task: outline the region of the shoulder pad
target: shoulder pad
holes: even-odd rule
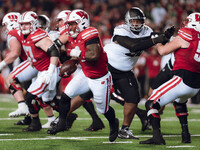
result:
[[[31,38],[33,42],[36,42],[46,37],[48,37],[48,33],[45,31],[39,28],[32,34]]]
[[[99,36],[98,30],[97,29],[93,27],[90,27],[84,30],[80,33],[82,38],[82,39],[87,41],[91,39],[95,38]]]
[[[114,32],[113,35],[117,35],[126,36],[130,33],[131,33],[131,31],[128,27],[127,25],[123,24],[124,25],[120,25],[114,28]]]
[[[179,36],[185,40],[188,41],[196,40],[198,37],[197,38],[198,33],[197,35],[198,32],[196,30],[189,28],[181,28],[178,32],[178,36]]]

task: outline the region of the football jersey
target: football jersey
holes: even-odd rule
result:
[[[26,54],[28,57],[28,59],[38,71],[41,71],[48,70],[48,69],[50,62],[50,56],[44,51],[39,48],[36,47],[35,44],[36,43],[40,40],[48,36],[47,32],[39,28],[37,30],[29,34],[27,38],[25,39],[23,34],[22,36],[22,44]]]
[[[193,29],[189,28],[181,28],[178,32],[178,36],[179,36],[185,40],[189,42],[190,42],[190,44],[188,48],[181,48],[177,50],[174,52],[175,60],[174,64],[173,69],[174,70],[184,69],[193,72],[200,73],[200,37],[200,33]]]
[[[53,41],[57,39],[57,37],[58,39],[60,35],[58,31],[54,31],[52,30],[48,32],[48,34],[51,40]]]
[[[92,27],[88,27],[88,28],[79,33],[75,40],[74,39],[70,37],[68,42],[66,46],[67,46],[67,49],[72,49],[78,46],[81,51],[81,59],[80,64],[84,73],[86,77],[91,78],[93,79],[102,77],[103,76],[108,73],[108,69],[107,67],[108,61],[106,53],[104,51],[102,43],[100,39],[99,34],[96,28]],[[85,60],[84,55],[87,50],[86,46],[86,42],[97,37],[99,39],[100,53],[99,59],[95,61],[89,61]]]
[[[123,36],[127,36],[131,38],[141,38],[146,37],[151,35],[152,29],[149,27],[145,25],[144,26],[141,31],[138,35],[133,33],[130,29],[126,24],[122,24],[124,25],[120,25],[114,28],[114,31],[113,36],[111,40],[111,43],[107,44],[106,44],[104,48],[107,54],[108,58],[108,63],[113,67],[121,71],[129,71],[133,68],[136,63],[138,59],[141,54],[141,52],[140,52],[133,57],[131,57],[124,54],[129,53],[130,53],[130,50],[118,44],[117,44],[113,41],[113,37],[116,35]]]
[[[21,34],[22,34],[20,30],[18,29],[14,29],[12,30],[7,34],[7,38],[8,48],[10,48],[9,45],[10,40],[14,38],[15,38],[21,43],[19,44],[23,43],[20,41],[22,41]],[[24,50],[22,48],[21,51],[19,58],[20,57],[23,61],[27,59],[27,55],[26,55]]]

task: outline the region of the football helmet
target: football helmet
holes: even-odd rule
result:
[[[46,31],[47,32],[51,31],[50,30],[50,19],[45,15],[39,15],[38,18],[38,27]]]
[[[77,24],[77,26],[75,32],[73,31],[69,31],[70,36],[72,36],[74,38],[82,31],[90,26],[89,20],[89,16],[85,11],[78,9],[77,10],[73,10],[70,14],[69,13],[68,20],[67,19],[68,23],[72,22],[76,22]]]
[[[57,14],[56,21],[63,20],[64,22],[65,23],[66,23],[68,16],[71,11],[69,10],[65,10],[61,11],[58,15]]]
[[[21,28],[22,34],[26,35],[34,31],[38,28],[38,16],[35,12],[31,11],[27,11],[25,12],[20,16],[19,20],[19,24],[28,23],[32,24],[31,25],[31,28],[29,29],[24,30],[21,25]]]
[[[140,32],[142,29],[144,25],[144,21],[146,18],[142,10],[137,7],[134,7],[130,8],[127,12],[125,16],[125,20],[126,24],[130,27],[131,31],[136,32]],[[141,20],[141,24],[135,24],[131,23],[131,20]]]
[[[185,22],[184,25],[184,26],[188,28],[192,28],[197,31],[200,32],[200,13],[193,13],[191,14],[187,17]]]
[[[20,15],[20,13],[16,12],[11,12],[9,13],[8,13],[4,16],[2,21],[2,25],[6,27],[7,32],[8,32],[14,29],[19,27],[19,23],[18,22]]]

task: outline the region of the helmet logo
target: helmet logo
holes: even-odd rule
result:
[[[84,12],[82,11],[77,12],[75,13],[80,16],[80,17],[84,19],[88,19],[88,15]]]
[[[200,22],[200,15],[196,14],[195,15],[195,20],[198,22]]]
[[[35,19],[39,18],[34,14],[31,14],[31,16]]]
[[[9,15],[8,17],[12,23],[12,21],[13,21],[17,22],[18,16],[16,15]]]

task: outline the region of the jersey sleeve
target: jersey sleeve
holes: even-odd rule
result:
[[[38,29],[32,36],[31,38],[34,43],[35,41],[35,43],[46,37],[49,37],[48,33],[45,31],[41,29]]]
[[[116,35],[125,36],[129,35],[129,31],[127,30],[125,26],[121,25],[114,28],[113,36]]]
[[[84,31],[81,36],[82,36],[82,39],[86,42],[92,39],[100,37],[99,36],[99,34],[97,29],[92,27],[89,28],[84,30]]]
[[[68,25],[66,25],[64,24],[63,26],[59,28],[60,35],[67,34],[68,34],[69,30],[68,29]]]
[[[196,31],[194,29],[188,28],[181,28],[178,32],[178,36],[179,36],[183,39],[187,41],[191,41],[195,39],[197,34],[196,35]]]

